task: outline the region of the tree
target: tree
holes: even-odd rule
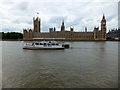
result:
[[[23,34],[22,33],[14,32],[8,32],[6,33],[2,32],[2,39],[23,39]]]

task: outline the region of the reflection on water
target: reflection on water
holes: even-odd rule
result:
[[[71,48],[70,49],[60,50],[23,50],[22,48],[23,42],[17,41],[18,42],[13,42],[3,41],[2,43],[1,41],[3,48],[3,61],[2,65],[3,71],[2,70],[3,75],[2,79],[3,79],[2,84],[3,88],[115,88],[117,87],[118,79],[118,51],[118,42],[69,42],[71,46]]]

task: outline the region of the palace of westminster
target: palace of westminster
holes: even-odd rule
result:
[[[93,31],[91,32],[87,31],[87,28],[85,28],[84,32],[75,32],[74,27],[73,29],[71,26],[69,31],[65,29],[64,21],[62,21],[61,27],[61,31],[56,31],[56,29],[54,28],[49,28],[49,32],[41,32],[41,19],[38,17],[35,18],[34,16],[33,21],[34,24],[33,25],[34,27],[32,31],[32,29],[26,30],[28,29],[23,29],[23,39],[26,40],[32,40],[34,38],[64,38],[66,40],[72,40],[70,41],[74,40],[72,41],[77,40],[106,40],[106,20],[104,14],[101,21],[101,27],[99,31],[99,27],[94,27]]]

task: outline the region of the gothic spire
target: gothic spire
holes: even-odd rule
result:
[[[103,15],[102,20],[105,20],[105,16],[103,12]]]
[[[64,20],[62,20],[62,25],[64,25]]]

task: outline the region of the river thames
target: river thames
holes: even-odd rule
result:
[[[24,50],[22,49],[23,45],[23,41],[1,41],[2,45],[2,88],[117,88],[118,86],[118,42],[107,41],[91,42],[87,41],[73,42],[68,42],[71,46],[71,48],[63,50]]]

